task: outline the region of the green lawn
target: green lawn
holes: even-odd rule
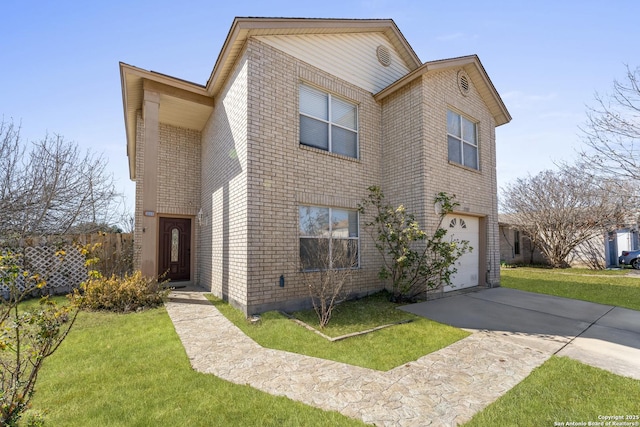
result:
[[[214,376],[198,373],[193,370],[165,309],[161,308],[138,313],[119,315],[104,313],[81,313],[74,328],[57,353],[47,360],[39,378],[33,403],[36,411],[46,411],[46,426],[293,426],[354,426],[363,424],[334,412],[327,412],[281,397],[272,396],[247,386],[231,384]]]
[[[46,411],[47,426],[153,426],[157,425],[224,426],[287,426],[364,425],[337,413],[322,411],[286,398],[271,396],[247,386],[237,385],[193,371],[164,308],[134,314],[82,313],[68,338],[56,354],[47,360],[39,378],[33,403],[36,411]],[[526,426],[550,426],[557,422],[596,422],[598,415],[635,415],[640,397],[640,381],[620,377],[566,358],[552,357],[515,388],[474,417],[469,426],[511,425]],[[216,300],[215,305],[255,340],[266,346],[384,370],[421,356],[466,336],[466,332],[423,319],[385,329],[359,337],[332,343],[275,312],[266,313],[257,325],[250,325],[238,311]],[[518,268],[502,270],[502,286],[640,309],[640,279],[623,277],[618,273],[591,274],[585,271]],[[363,304],[353,306],[345,305],[337,310],[331,326],[322,332],[335,335],[413,316],[394,309],[379,295],[368,300],[375,314],[359,313]],[[312,312],[297,314],[311,322]]]
[[[408,312],[398,310],[399,304],[389,303],[389,294],[386,292],[380,292],[362,299],[347,301],[339,304],[334,308],[331,321],[322,331],[325,335],[332,337],[337,337],[352,333],[368,330],[381,325],[386,325],[406,321],[414,321],[420,318]],[[318,319],[317,315],[313,309],[300,311],[293,314],[294,317],[314,327],[318,327]]]
[[[518,268],[501,270],[501,286],[527,291],[547,294],[628,308],[640,311],[640,276],[624,276],[625,272],[621,270],[613,271],[598,271],[579,269],[546,269],[522,267]]]
[[[465,427],[501,426],[548,426],[561,425],[553,423],[583,422],[587,425],[602,421],[597,417],[607,415],[636,416],[640,415],[640,381],[618,376],[603,370],[586,365],[565,357],[553,357],[544,364],[533,371],[531,375],[473,418]],[[640,422],[636,417],[630,422]]]
[[[350,332],[369,329],[375,326],[413,318],[412,322],[398,325],[341,341],[331,342],[297,324],[278,312],[269,312],[262,314],[259,324],[252,324],[246,320],[242,313],[214,297],[209,297],[222,313],[254,340],[264,347],[288,351],[383,371],[391,369],[449,345],[469,335],[468,332],[413,315],[396,309],[396,305],[389,302],[384,294],[378,294],[359,301],[346,304],[336,310],[328,327],[322,333],[335,336]],[[314,313],[307,312],[293,314],[318,325]]]
[[[533,371],[531,375],[487,408],[476,415],[466,426],[552,426],[556,423],[576,422],[593,423],[600,422],[599,415],[639,415],[638,406],[640,399],[640,381],[615,375],[606,371],[586,365],[565,357],[554,357]],[[564,269],[517,268],[501,270],[501,285],[506,287],[640,310],[640,278],[624,276],[628,273],[622,270],[612,271],[598,271],[578,269]],[[637,418],[632,422],[640,422]]]

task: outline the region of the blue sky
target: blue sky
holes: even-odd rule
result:
[[[325,0],[321,2],[267,1],[172,1],[164,0],[142,1],[64,1],[3,0],[1,9],[3,18],[0,28],[0,117],[22,123],[22,137],[29,140],[41,139],[46,133],[59,134],[105,156],[119,188],[128,198],[128,204],[133,207],[134,185],[128,178],[126,144],[118,63],[123,62],[202,84],[206,82],[234,18],[240,16],[349,18],[392,18],[423,62],[472,54],[478,55],[513,117],[512,122],[497,129],[498,185],[502,187],[516,178],[554,167],[554,161],[573,159],[580,144],[579,126],[585,122],[586,105],[593,105],[594,92],[608,93],[614,79],[624,79],[625,66],[640,67],[640,3],[635,0],[586,1],[497,1]]]

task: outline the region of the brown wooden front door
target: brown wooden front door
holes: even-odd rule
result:
[[[166,274],[165,278],[175,281],[181,281],[190,280],[190,259],[191,237],[191,219],[177,218],[161,218],[159,222],[160,227],[159,238],[158,275]]]

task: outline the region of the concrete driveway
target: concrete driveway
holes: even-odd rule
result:
[[[608,370],[619,375],[640,379],[640,311],[570,299],[521,291],[507,288],[494,288],[408,305],[401,309],[439,322],[470,330],[487,330],[502,333],[506,338],[520,340],[535,348],[563,356],[567,356],[596,367]]]

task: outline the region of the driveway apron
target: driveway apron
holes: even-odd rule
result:
[[[562,356],[567,356],[588,364],[608,370],[619,375],[640,379],[640,312],[623,308],[505,288],[495,288],[404,306],[403,310],[443,323],[473,331],[484,330],[513,337],[534,347]]]

